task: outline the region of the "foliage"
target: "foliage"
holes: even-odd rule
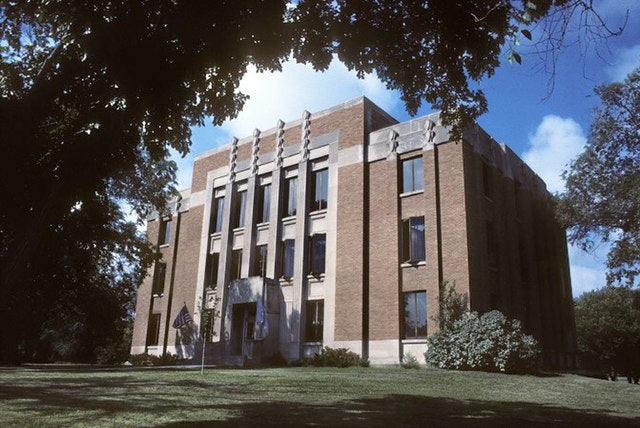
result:
[[[177,355],[172,354],[168,353],[160,356],[151,355],[146,353],[140,354],[132,354],[129,358],[129,362],[134,366],[169,366],[176,365],[180,361]]]
[[[451,283],[445,280],[442,283],[440,287],[439,306],[439,313],[436,319],[441,330],[449,330],[453,328],[455,321],[461,318],[463,314],[469,310],[468,298],[467,294],[461,294],[456,291],[455,286],[455,281]]]
[[[403,354],[402,359],[401,366],[406,369],[419,369],[420,365],[417,359],[413,354],[407,353],[408,354]]]
[[[565,225],[569,226],[569,242],[580,244],[587,251],[593,248],[595,236],[612,243],[607,262],[608,271],[607,278],[608,284],[637,285],[640,266],[640,67],[628,75],[624,82],[600,86],[595,90],[602,100],[602,106],[596,112],[590,130],[586,147],[564,174],[566,181],[566,192],[560,196],[559,214]]]
[[[640,291],[623,288],[606,287],[598,290],[585,293],[575,300],[575,316],[577,341],[582,363],[588,367],[601,369],[606,372],[616,371],[631,375],[640,376]]]
[[[222,2],[182,1],[167,2],[108,0],[97,4],[81,0],[38,0],[26,2],[2,2],[0,8],[0,133],[3,137],[3,166],[0,170],[0,339],[0,361],[43,360],[60,357],[94,362],[98,358],[94,350],[118,341],[133,310],[132,298],[154,257],[143,236],[125,216],[124,203],[142,219],[152,209],[164,210],[167,198],[174,194],[176,164],[168,159],[172,150],[186,156],[191,144],[191,126],[200,125],[209,117],[216,126],[237,115],[247,97],[238,91],[240,81],[250,64],[260,71],[278,71],[289,57],[323,70],[335,56],[360,76],[373,71],[390,88],[399,90],[408,110],[414,114],[424,100],[442,111],[445,124],[454,124],[456,132],[487,109],[486,98],[473,82],[492,75],[498,65],[502,46],[516,34],[520,25],[533,25],[568,8],[592,15],[590,2],[564,0],[424,2],[302,1]],[[89,299],[84,306],[71,309],[83,299]]]
[[[360,357],[359,355],[345,348],[332,348],[325,346],[320,351],[320,353],[314,355],[309,361],[310,365],[317,367],[337,367],[341,368],[357,366],[364,367],[369,367],[369,361]]]

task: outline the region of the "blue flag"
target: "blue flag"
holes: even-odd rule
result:
[[[267,337],[269,332],[268,327],[268,320],[264,303],[264,296],[257,300],[256,305],[256,317],[255,322],[254,335],[256,339],[263,339]]]
[[[185,304],[182,309],[176,317],[172,324],[173,328],[177,329],[181,328],[188,323],[193,321],[188,310],[188,309]]]

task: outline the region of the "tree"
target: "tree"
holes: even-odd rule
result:
[[[521,26],[534,25],[554,16],[569,22],[575,10],[593,15],[590,1],[568,0],[422,2],[302,0],[291,6],[284,0],[241,2],[111,0],[98,3],[85,0],[44,0],[27,2],[3,2],[0,6],[0,131],[3,147],[3,166],[0,170],[0,342],[2,359],[37,358],[52,352],[38,349],[48,318],[65,314],[58,331],[77,331],[71,327],[87,322],[87,313],[68,311],[73,296],[82,296],[92,287],[130,302],[131,290],[144,276],[153,256],[144,239],[125,219],[121,206],[125,201],[142,219],[153,207],[162,210],[174,187],[176,165],[168,159],[170,148],[185,156],[190,146],[191,126],[202,125],[207,117],[217,125],[238,113],[247,97],[237,91],[239,82],[251,63],[260,71],[276,71],[290,57],[324,70],[335,56],[360,75],[374,70],[390,89],[399,89],[410,113],[415,112],[423,100],[442,110],[444,122],[455,125],[454,132],[487,109],[484,94],[468,83],[490,76],[498,65],[502,47],[516,38]],[[93,300],[99,307],[109,300]]]
[[[612,242],[607,261],[608,272],[607,279],[609,284],[617,283],[632,286],[636,284],[640,266],[640,69],[636,69],[621,83],[614,83],[597,87],[596,92],[602,100],[602,106],[595,113],[585,149],[570,165],[564,175],[567,190],[561,195],[558,210],[561,219],[569,228],[569,242],[580,244],[587,251],[592,249],[596,237]]]
[[[585,293],[575,300],[575,316],[578,348],[581,354],[582,363],[588,367],[600,369],[614,380],[616,372],[621,372],[629,376],[634,376],[637,380],[640,375],[640,291],[617,287],[606,287],[602,289]]]

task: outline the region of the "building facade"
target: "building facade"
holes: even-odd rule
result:
[[[554,219],[551,199],[542,180],[505,145],[497,143],[477,125],[466,129],[461,140],[451,140],[449,128],[442,126],[437,113],[401,123],[363,97],[285,124],[280,120],[276,127],[211,150],[195,157],[192,187],[170,204],[167,212],[148,218],[147,234],[162,256],[139,289],[131,353],[173,353],[187,359],[201,354],[202,307],[215,308],[214,336],[205,344],[208,362],[238,364],[248,360],[264,360],[277,353],[290,361],[314,354],[323,346],[345,347],[370,359],[371,363],[398,363],[406,353],[422,359],[429,335],[436,331],[440,288],[444,282],[454,283],[458,292],[467,293],[471,309],[483,312],[494,309],[523,322],[525,330],[541,341],[547,365],[571,366],[575,355],[575,327],[565,232]],[[185,305],[195,321],[177,330],[170,323]]]

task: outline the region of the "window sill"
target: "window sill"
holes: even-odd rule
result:
[[[310,212],[309,215],[312,218],[325,216],[327,212],[327,209],[325,208],[323,209],[322,209]]]
[[[288,286],[292,285],[293,281],[293,278],[289,278],[281,277],[278,279],[280,286]]]
[[[152,297],[155,298],[159,298],[163,297],[164,293],[163,292],[161,293],[152,293]]]
[[[322,273],[320,274],[307,274],[306,276],[307,280],[314,280],[318,282],[324,282],[325,277],[326,273]]]
[[[416,338],[406,339],[402,339],[402,344],[425,344],[429,341],[428,340],[425,336],[424,338]]]
[[[409,197],[415,195],[424,193],[424,189],[419,189],[421,190],[417,190],[409,192],[402,193],[398,196],[401,198]]]
[[[211,238],[220,238],[222,236],[222,232],[220,230],[219,232],[215,232],[210,235]]]
[[[303,342],[303,345],[306,346],[321,346],[323,345],[323,341],[313,341],[311,342]]]
[[[415,268],[421,266],[426,266],[426,261],[419,261],[415,262],[404,262],[400,264],[401,268],[408,268],[412,267]]]
[[[295,223],[296,219],[296,217],[294,214],[293,216],[283,217],[282,219],[282,223],[285,224],[290,224]]]
[[[159,248],[163,249],[161,248],[168,248],[170,245],[170,243],[166,243],[165,244],[161,244],[160,243]]]
[[[268,222],[263,222],[256,224],[256,228],[259,230],[269,229],[269,222],[267,221]]]
[[[233,228],[233,233],[237,233],[244,232],[244,226],[239,227]]]

